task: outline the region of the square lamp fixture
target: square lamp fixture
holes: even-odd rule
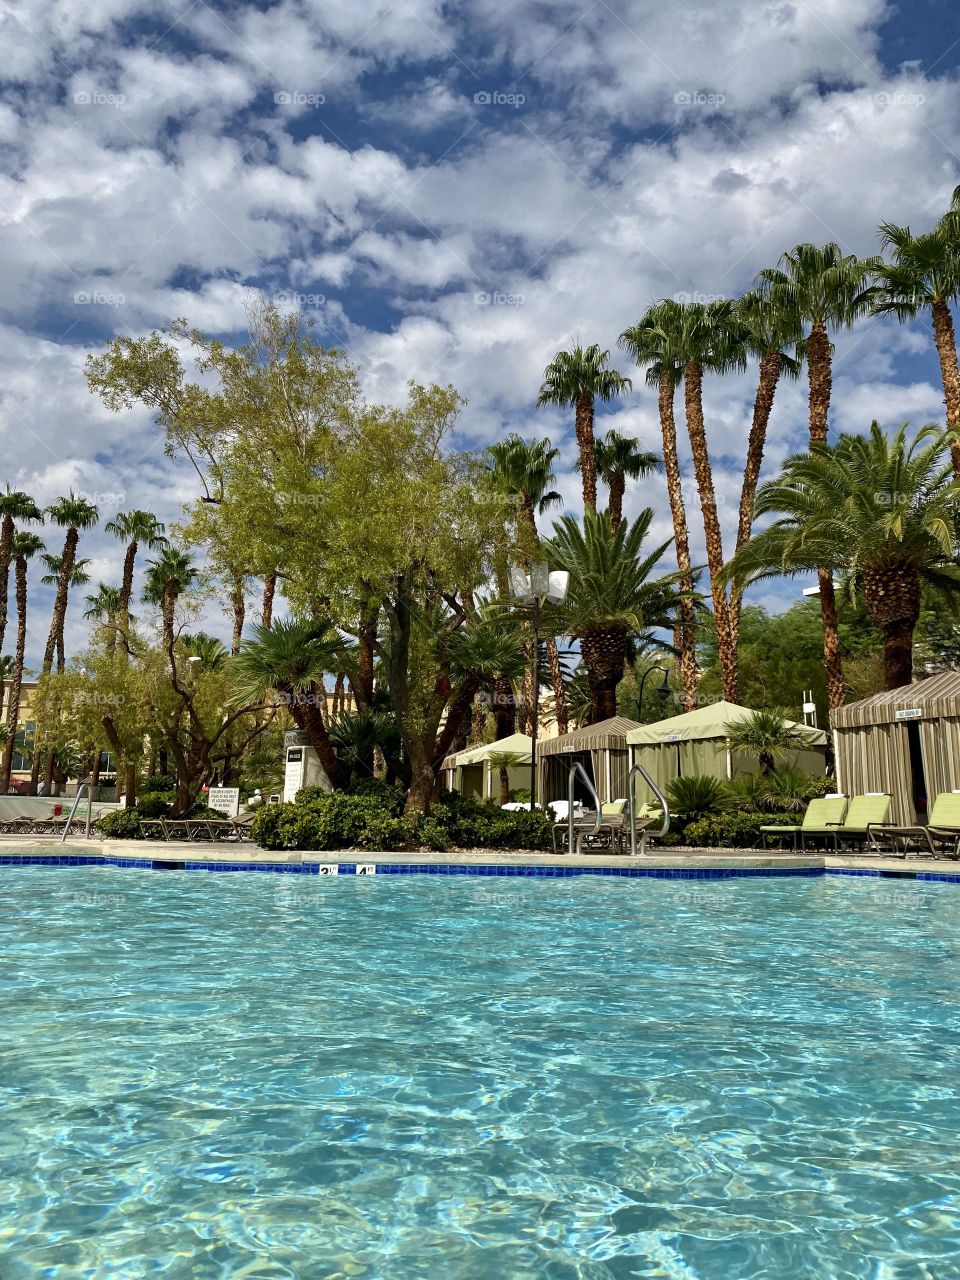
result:
[[[569,582],[569,573],[565,571],[551,571],[545,562],[531,564],[529,573],[518,566],[510,567],[510,586],[513,597],[522,603],[531,604],[536,600],[554,603],[562,603],[566,596]]]

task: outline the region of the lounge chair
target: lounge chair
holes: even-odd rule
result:
[[[792,846],[795,851],[807,836],[814,837],[827,841],[836,825],[843,821],[848,802],[845,796],[837,794],[810,800],[800,825],[765,825],[760,827],[760,834],[763,847],[767,847],[770,837],[786,838],[791,837]]]
[[[626,810],[628,802],[624,799],[603,803],[600,810],[600,823],[596,824],[596,815],[592,816],[587,815],[579,822],[575,821],[576,842],[575,849],[577,854],[593,851],[621,851],[625,832],[628,831]]]
[[[892,824],[873,825],[868,833],[873,852],[880,854],[899,850],[901,857],[906,858],[910,845],[918,844],[917,855],[938,857],[942,849],[947,849],[947,856],[960,857],[960,792],[953,791],[938,794],[930,811],[927,825],[899,826]]]
[[[841,845],[845,843],[856,844],[861,850],[870,839],[871,828],[886,823],[889,813],[891,798],[889,794],[879,793],[869,793],[864,795],[855,796],[851,801],[843,823],[835,826],[832,833],[835,851],[839,852]]]

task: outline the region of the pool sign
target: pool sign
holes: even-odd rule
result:
[[[339,875],[339,864],[319,864],[318,869],[318,874],[322,876],[335,876]]]
[[[356,875],[361,876],[372,876],[376,874],[376,864],[357,864],[356,869]]]
[[[922,708],[906,708],[895,710],[895,718],[897,721],[910,720],[917,720],[922,718]]]
[[[239,812],[239,805],[240,793],[239,788],[223,787],[211,787],[208,792],[207,803],[209,807],[225,814],[230,817],[236,817]]]

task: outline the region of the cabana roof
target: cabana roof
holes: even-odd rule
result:
[[[668,742],[690,741],[708,739],[723,739],[729,736],[730,728],[748,719],[755,713],[752,709],[722,700],[648,725],[638,726],[627,735],[629,745],[656,745]],[[824,731],[803,724],[786,721],[806,747],[824,746],[827,740]]]
[[[572,732],[539,742],[537,750],[540,757],[561,753],[582,752],[605,749],[626,749],[628,733],[638,727],[638,722],[621,716],[616,716],[606,720],[585,726]]]
[[[879,693],[863,700],[834,709],[831,713],[831,723],[835,729],[844,729],[914,720],[947,717],[960,718],[960,672],[948,672],[927,678],[897,689]]]
[[[531,765],[531,740],[529,735],[516,733],[503,739],[491,743],[479,745],[449,756],[444,759],[443,768],[447,769],[482,764],[489,760],[491,756],[509,752],[517,756],[516,765]]]

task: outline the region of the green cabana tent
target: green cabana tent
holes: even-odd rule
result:
[[[446,757],[443,763],[444,783],[447,788],[479,799],[494,798],[499,795],[499,769],[491,766],[489,759],[503,753],[508,753],[517,757],[517,763],[511,766],[508,771],[511,789],[530,788],[531,739],[529,735],[516,733],[501,740],[471,748]]]
[[[652,724],[639,726],[626,735],[632,763],[641,764],[661,790],[679,776],[705,775],[728,780],[736,773],[756,772],[759,766],[756,760],[743,756],[733,757],[728,740],[730,728],[754,715],[752,709],[721,700]],[[811,774],[824,773],[827,736],[822,730],[794,722],[788,722],[800,741],[795,760],[796,765]],[[637,797],[645,802],[654,798],[641,779]]]
[[[616,716],[538,743],[538,794],[544,803],[567,799],[569,771],[574,762],[580,763],[596,790],[602,803],[625,798],[628,767],[628,732],[638,727],[637,722],[621,716]],[[575,797],[591,808],[593,799],[578,778],[575,783]]]

